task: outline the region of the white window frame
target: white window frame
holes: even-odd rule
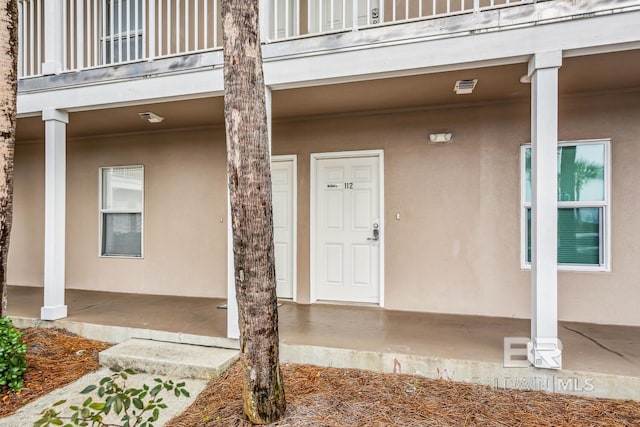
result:
[[[121,165],[119,166],[107,166],[99,167],[98,173],[99,177],[98,212],[99,210],[98,233],[98,256],[101,258],[113,258],[136,259],[144,259],[144,237],[145,185],[145,170],[144,165]],[[142,204],[140,210],[105,209],[103,207],[103,192],[104,188],[103,177],[103,170],[116,169],[118,168],[142,168],[143,185],[142,186]],[[103,249],[104,229],[103,231],[104,222],[103,218],[105,213],[141,213],[141,245],[140,256],[120,255],[107,255],[103,254]]]
[[[606,272],[611,272],[611,139],[590,139],[588,140],[580,140],[560,141],[557,147],[562,147],[586,145],[604,145],[604,201],[558,201],[558,208],[600,208],[602,213],[600,221],[600,235],[601,261],[600,265],[578,264],[557,264],[558,271]],[[527,209],[531,208],[531,201],[526,202],[526,177],[525,173],[526,163],[525,150],[531,147],[531,143],[520,145],[520,193],[521,239],[521,269],[526,270],[531,270],[531,263],[527,261]]]

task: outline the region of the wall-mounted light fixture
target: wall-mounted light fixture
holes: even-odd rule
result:
[[[138,114],[141,119],[146,120],[151,123],[158,123],[162,122],[165,118],[158,115],[152,112],[140,112]]]
[[[429,138],[427,142],[430,144],[438,144],[436,143],[448,144],[453,142],[453,134],[450,132],[445,132],[441,133],[431,133],[429,134]]]

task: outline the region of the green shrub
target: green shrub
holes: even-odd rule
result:
[[[22,334],[14,328],[12,321],[8,318],[0,318],[0,392],[5,385],[15,392],[19,391],[24,387],[23,375],[27,367],[25,356],[26,352],[26,346],[21,338]]]
[[[150,385],[144,384],[139,389],[127,387],[125,383],[129,375],[135,375],[135,371],[129,370],[115,371],[111,376],[102,378],[99,383],[85,387],[79,394],[97,393],[98,402],[92,397],[87,397],[82,404],[69,406],[72,415],[64,416],[59,408],[66,400],[59,401],[43,411],[41,418],[34,423],[34,427],[62,426],[66,427],[81,426],[104,427],[153,427],[155,422],[159,419],[160,411],[168,408],[159,395],[166,392],[175,394],[176,397],[184,396],[189,398],[189,392],[184,388],[185,382],[175,383],[171,380],[154,379],[154,384]],[[120,424],[105,421],[105,417],[111,413],[121,417]]]

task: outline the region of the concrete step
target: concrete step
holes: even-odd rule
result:
[[[209,380],[220,376],[239,356],[239,351],[235,350],[165,342],[132,338],[114,346],[100,353],[99,358],[100,365],[106,367],[114,369],[131,369],[135,371],[164,376]]]

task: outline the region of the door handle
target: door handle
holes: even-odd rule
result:
[[[374,223],[373,226],[373,237],[367,238],[367,240],[372,241],[378,241],[380,236],[379,231],[379,227],[377,223]]]

